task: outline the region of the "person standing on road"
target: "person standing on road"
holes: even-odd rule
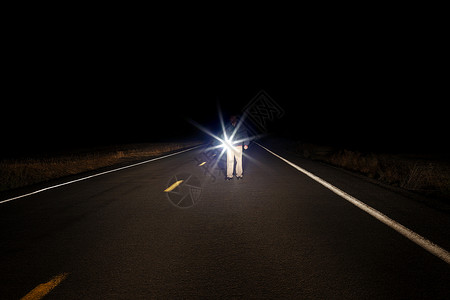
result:
[[[231,180],[233,176],[234,167],[236,159],[236,175],[237,179],[243,179],[242,155],[244,150],[248,149],[249,140],[247,131],[242,123],[237,121],[239,121],[237,116],[230,116],[230,124],[226,127],[225,132],[226,136],[223,137],[227,142],[227,171],[226,180]]]

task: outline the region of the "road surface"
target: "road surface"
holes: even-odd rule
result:
[[[244,180],[225,181],[219,165],[213,170],[214,158],[200,148],[63,185],[0,204],[0,299],[19,299],[27,294],[35,299],[46,293],[46,299],[138,299],[161,298],[279,298],[314,299],[450,299],[450,264],[342,197],[260,146],[253,144],[244,157]],[[341,190],[444,249],[450,250],[450,219],[448,213],[440,211],[339,169],[297,157],[285,149],[266,143],[265,147]]]

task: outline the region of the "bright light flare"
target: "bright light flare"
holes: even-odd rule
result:
[[[221,145],[220,146],[226,149],[230,149],[232,147],[233,143],[232,139],[230,138],[225,138],[225,139],[221,141]]]
[[[209,147],[204,151],[209,151],[218,149],[222,149],[219,155],[214,155],[216,158],[216,160],[211,169],[215,169],[217,165],[221,160],[222,157],[228,149],[234,150],[233,144],[238,144],[244,142],[244,140],[235,140],[233,139],[236,133],[242,125],[244,120],[247,117],[245,112],[242,117],[236,125],[230,137],[227,136],[226,129],[221,110],[219,104],[217,104],[218,113],[221,127],[222,131],[222,138],[218,136],[213,133],[208,129],[200,124],[192,120],[188,120],[189,122],[203,132],[211,136],[214,140],[220,142],[214,146]],[[254,163],[261,165],[260,163],[242,151],[242,155],[247,158]],[[254,136],[249,136],[247,140],[251,141],[262,137],[264,135],[258,135]]]

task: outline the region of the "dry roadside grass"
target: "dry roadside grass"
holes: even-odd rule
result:
[[[298,144],[296,151],[305,157],[321,161],[356,172],[389,185],[399,187],[406,190],[432,196],[435,196],[450,201],[450,162],[438,158],[406,154],[365,153],[343,149],[336,149],[309,144]]]
[[[12,189],[63,177],[114,165],[126,162],[158,156],[169,152],[199,144],[197,141],[190,143],[158,143],[136,144],[110,147],[98,149],[94,149],[90,152],[83,151],[79,153],[46,157],[13,159],[9,159],[0,161],[0,191]]]

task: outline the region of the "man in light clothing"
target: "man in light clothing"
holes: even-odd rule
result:
[[[236,176],[238,180],[243,178],[242,157],[243,149],[248,149],[249,141],[247,131],[241,121],[238,125],[238,120],[237,116],[230,116],[230,124],[226,128],[225,132],[226,136],[224,137],[227,142],[227,171],[226,180],[231,180],[233,177],[233,172],[235,161],[236,159]]]

